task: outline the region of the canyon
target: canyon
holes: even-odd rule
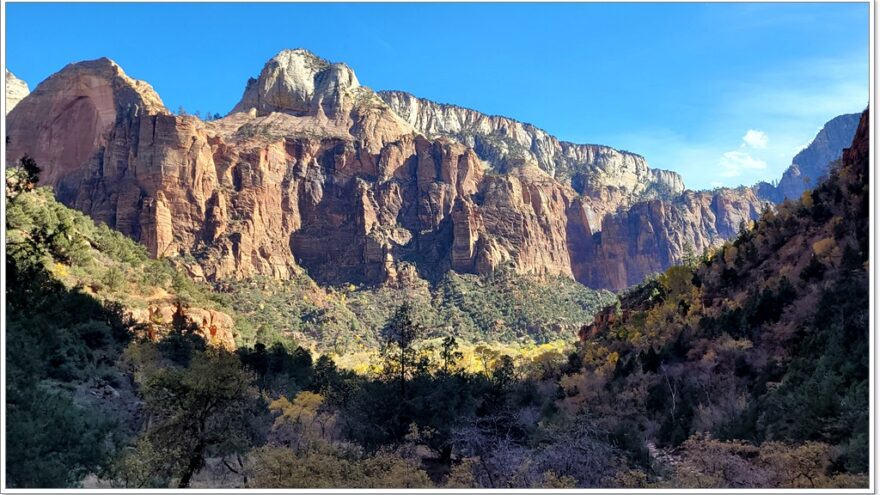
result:
[[[285,279],[305,271],[320,284],[382,284],[404,286],[415,276],[431,280],[447,272],[487,274],[503,268],[522,274],[570,277],[591,288],[624,289],[692,254],[722,243],[781,197],[771,185],[709,191],[688,191],[678,173],[650,168],[642,156],[604,146],[566,143],[529,124],[418,98],[403,92],[376,92],[360,84],[353,70],[343,63],[329,63],[306,50],[284,50],[267,62],[259,76],[248,81],[241,99],[227,116],[209,121],[170,112],[149,84],[133,79],[109,58],[71,64],[38,85],[7,113],[7,166],[28,154],[42,167],[41,184],[52,186],[58,200],[144,244],[152,257],[175,257],[194,279],[214,281],[260,276]],[[852,136],[853,130],[827,133],[823,148],[833,160]]]

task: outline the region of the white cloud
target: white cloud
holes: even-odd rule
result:
[[[762,149],[766,148],[768,143],[769,139],[766,133],[759,130],[749,129],[743,137],[742,139],[745,146],[748,146],[753,148]]]
[[[719,165],[721,169],[720,175],[727,178],[741,176],[744,170],[762,170],[767,168],[767,162],[753,157],[748,153],[740,151],[729,151],[724,153],[719,161]]]

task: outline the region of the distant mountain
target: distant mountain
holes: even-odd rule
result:
[[[851,143],[859,122],[860,113],[840,115],[827,122],[809,145],[797,154],[777,185],[772,185],[765,182],[755,186],[758,196],[763,199],[776,203],[780,203],[786,199],[798,199],[804,191],[812,189],[829,171],[832,163],[840,158],[843,150]]]

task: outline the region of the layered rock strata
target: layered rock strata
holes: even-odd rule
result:
[[[697,251],[731,236],[743,219],[754,218],[764,205],[750,192],[697,193],[685,191],[678,174],[650,169],[641,157],[606,147],[565,143],[512,120],[461,115],[450,119],[477,119],[476,127],[509,134],[532,152],[485,153],[485,146],[451,132],[453,122],[425,124],[424,112],[405,111],[403,104],[361,85],[349,67],[325,61],[304,50],[285,50],[268,62],[257,79],[249,81],[240,102],[227,117],[209,122],[169,112],[149,85],[131,78],[109,59],[71,64],[42,83],[7,116],[7,164],[29,153],[44,169],[41,182],[53,186],[59,199],[143,243],[153,256],[181,256],[195,278],[217,279],[263,275],[284,279],[304,267],[320,283],[394,283],[410,265],[428,279],[451,270],[484,274],[506,265],[519,273],[570,276],[589,286],[620,289],[679,260],[690,248]]]

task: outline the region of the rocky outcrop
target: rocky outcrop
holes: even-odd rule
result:
[[[182,331],[192,330],[195,334],[203,338],[207,344],[233,351],[236,347],[234,337],[234,320],[227,314],[219,311],[190,307],[179,304],[153,302],[145,309],[135,309],[130,312],[131,319],[143,328],[144,337],[154,341],[160,340],[176,327]]]
[[[8,70],[5,71],[5,99],[6,103],[5,112],[7,114],[23,99],[29,94],[29,89],[25,81],[21,80],[16,77]]]
[[[349,67],[324,61],[304,50],[285,50],[268,62],[257,79],[249,81],[240,102],[226,118],[208,122],[169,113],[148,84],[130,78],[108,59],[72,64],[43,82],[8,115],[7,164],[28,152],[43,168],[42,183],[52,185],[59,199],[143,243],[152,256],[179,256],[193,277],[213,280],[261,275],[284,279],[303,268],[321,283],[398,283],[414,274],[430,278],[452,270],[484,274],[505,265],[520,273],[573,277],[592,287],[621,288],[680,259],[688,245],[698,250],[731,235],[741,219],[754,216],[761,209],[754,195],[687,193],[677,174],[649,169],[641,157],[605,147],[564,143],[533,128],[508,119],[460,114],[470,127],[490,128],[481,140],[504,132],[522,148],[498,147],[499,155],[488,154],[475,136],[472,141],[424,128],[424,123],[361,85]],[[438,129],[450,129],[451,123],[433,122]]]
[[[123,119],[131,120],[150,115],[167,114],[161,100],[148,84],[128,78],[114,62],[105,59],[69,65],[42,83],[6,116],[7,132],[7,158],[30,154],[39,164],[45,165],[42,180],[55,185],[71,175],[84,175],[86,166],[106,143],[109,135]],[[75,187],[79,181],[74,181],[67,184]]]
[[[791,165],[787,168],[778,184],[772,185],[765,182],[755,186],[756,193],[763,199],[776,203],[780,203],[787,199],[797,199],[801,197],[802,193],[815,187],[828,172],[833,162],[841,158],[842,150],[850,145],[856,132],[860,117],[859,113],[838,116],[826,123],[809,145],[798,153],[794,158]]]

